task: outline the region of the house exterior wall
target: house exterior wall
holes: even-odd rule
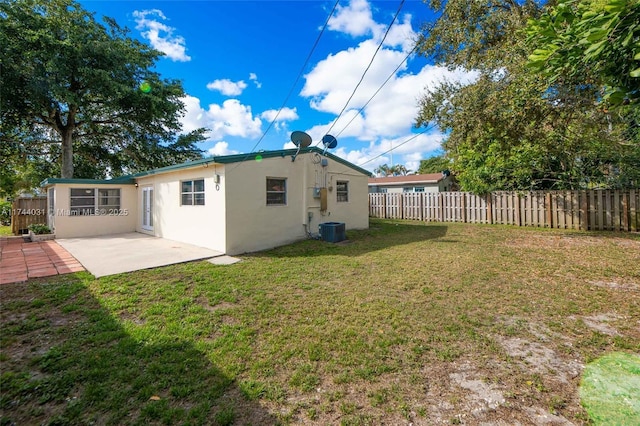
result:
[[[142,228],[142,207],[138,208],[140,213],[136,216],[135,231],[224,252],[226,243],[225,218],[226,201],[225,196],[225,180],[224,166],[211,164],[206,166],[202,165],[192,168],[137,178],[138,188],[137,200],[138,206],[143,206],[143,187],[152,186],[154,191],[152,212],[153,218],[153,230],[147,230]],[[204,179],[205,195],[205,205],[181,205],[181,181]],[[216,185],[215,178],[216,174],[220,176],[220,183]]]
[[[133,232],[136,228],[136,219],[138,212],[135,186],[130,184],[82,184],[78,183],[62,184],[58,183],[52,186],[55,191],[47,191],[48,195],[53,195],[54,199],[53,212],[53,227],[56,238],[67,238],[86,237]],[[112,211],[89,216],[71,216],[70,201],[71,188],[91,189],[95,188],[108,189],[120,189],[120,208],[118,212]]]
[[[344,222],[346,229],[362,229],[368,227],[368,212],[367,177],[351,168],[332,159],[327,159],[327,166],[323,167],[320,162],[323,157],[316,153],[305,153],[297,156],[296,160],[292,162],[291,156],[266,158],[260,161],[247,161],[227,165],[226,194],[227,254],[236,254],[262,250],[290,243],[307,237],[307,231],[317,235],[319,224],[325,222]],[[286,205],[267,205],[266,196],[266,178],[286,178]],[[337,203],[335,186],[338,180],[347,181],[349,189],[349,201]],[[320,198],[314,198],[314,188],[318,188],[327,186],[327,208],[325,212],[321,212]]]
[[[324,156],[320,150],[301,153],[293,162],[289,151],[272,153],[256,161],[242,157],[216,163],[201,159],[194,165],[178,165],[174,168],[151,171],[146,175],[134,175],[135,183],[110,183],[103,181],[84,183],[53,182],[45,185],[52,190],[56,211],[62,213],[52,217],[58,238],[94,236],[130,232],[138,232],[208,248],[229,254],[237,254],[268,249],[306,238],[309,234],[318,235],[320,223],[343,222],[347,230],[368,228],[368,176],[334,157]],[[121,188],[121,215],[72,216],[63,212],[70,210],[70,188]],[[182,205],[182,181],[204,180],[204,205]],[[286,179],[286,205],[267,205],[267,178]],[[147,188],[153,188],[152,212],[153,224],[151,228],[143,226],[144,202]],[[320,191],[322,187],[325,197],[321,204]]]

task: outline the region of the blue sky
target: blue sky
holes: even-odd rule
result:
[[[422,1],[406,0],[393,26],[372,62],[372,58],[400,5],[400,1],[340,0],[305,67],[303,66],[334,6],[336,0],[182,1],[163,0],[147,1],[82,1],[83,7],[99,16],[109,16],[131,31],[130,35],[165,53],[156,66],[163,77],[181,80],[187,95],[183,100],[187,109],[182,121],[185,132],[200,127],[209,128],[208,139],[199,146],[210,155],[223,155],[294,147],[289,138],[292,131],[301,130],[311,134],[314,146],[328,132],[338,138],[338,147],[331,152],[371,171],[381,164],[402,164],[415,171],[420,160],[437,154],[443,137],[436,129],[413,129],[418,109],[418,100],[427,87],[445,79],[464,81],[474,77],[472,73],[447,70],[429,63],[426,58],[413,54],[405,61],[423,24],[433,19],[432,13]],[[371,65],[357,91],[353,92],[371,61]],[[266,133],[279,110],[280,114]]]

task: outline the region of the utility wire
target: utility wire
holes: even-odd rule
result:
[[[335,125],[339,119],[346,109],[349,103],[355,94],[360,85],[371,66],[377,54],[381,48],[386,38],[398,16],[404,4],[405,0],[402,0],[394,16],[377,48],[368,65],[364,71],[360,79],[349,98],[345,104],[343,108],[334,121],[326,133],[328,134]]]
[[[425,128],[422,132],[421,132],[412,136],[398,145],[362,163],[358,164],[359,168],[366,164],[392,151],[400,147],[416,138],[421,135],[425,133],[433,127],[433,126]]]
[[[293,92],[305,70],[326,28],[338,5],[340,0],[336,0],[336,1],[322,28],[315,41],[303,65],[298,74],[285,99],[267,128],[246,156],[244,160],[251,156],[269,131],[273,126],[282,111],[287,104]],[[239,161],[238,165],[244,163]]]
[[[365,108],[389,81],[396,73],[400,68],[407,60],[412,53],[417,49],[417,43],[413,48],[382,84],[376,91],[369,99],[357,112],[353,117],[343,128],[336,136],[336,138],[342,134],[346,129],[360,114]]]

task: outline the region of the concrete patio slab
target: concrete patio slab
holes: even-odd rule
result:
[[[114,235],[84,238],[56,239],[58,243],[67,250],[92,274],[97,278],[105,276],[203,259],[207,259],[223,255],[224,253],[184,243],[138,233],[127,233]]]

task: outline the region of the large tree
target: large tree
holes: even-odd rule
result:
[[[203,130],[179,136],[184,93],[181,82],[162,78],[153,68],[161,53],[127,36],[127,31],[108,18],[100,23],[77,3],[71,0],[11,0],[0,3],[0,117],[1,121],[0,142],[16,144],[25,159],[45,155],[50,160],[59,160],[61,178],[113,176],[148,166],[165,165],[202,155],[194,143],[203,139]]]
[[[481,1],[450,0],[445,3],[433,0],[430,4],[439,14],[440,18],[425,27],[419,46],[420,52],[449,67],[476,70],[478,78],[469,86],[447,81],[426,92],[421,100],[421,109],[416,121],[419,126],[433,121],[448,135],[443,145],[449,158],[453,159],[453,169],[463,189],[478,192],[506,189],[556,189],[622,185],[625,178],[620,172],[635,154],[633,147],[617,143],[625,129],[624,120],[605,111],[593,103],[594,88],[568,79],[551,90],[543,77],[530,71],[527,66],[530,50],[525,32],[528,20],[539,17],[544,11],[542,2],[501,0]],[[592,78],[587,74],[580,78]]]

